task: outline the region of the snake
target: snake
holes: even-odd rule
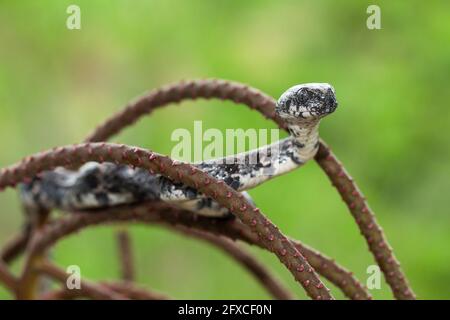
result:
[[[31,181],[20,185],[20,197],[25,207],[32,210],[46,210],[57,209],[70,212],[78,211],[91,212],[122,205],[141,203],[147,201],[165,201],[177,207],[210,217],[226,217],[233,214],[227,209],[222,207],[212,199],[205,196],[193,188],[179,183],[175,183],[162,175],[154,174],[145,169],[110,163],[88,162],[75,171],[61,167],[43,173],[35,177]],[[328,83],[308,83],[293,86],[284,92],[276,103],[275,112],[286,124],[289,136],[271,144],[245,152],[192,164],[197,168],[222,181],[243,195],[248,201],[253,202],[247,191],[271,179],[292,171],[300,167],[315,156],[319,147],[319,126],[321,119],[335,111],[338,105],[334,88]]]

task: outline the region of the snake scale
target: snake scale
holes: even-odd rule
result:
[[[159,200],[169,202],[181,208],[193,211],[199,214],[214,217],[222,217],[230,215],[228,210],[219,206],[215,201],[202,195],[192,188],[181,184],[177,184],[162,176],[152,174],[146,170],[108,163],[89,162],[77,170],[73,171],[61,168],[46,172],[28,183],[20,185],[20,194],[25,207],[33,209],[60,209],[66,211],[92,211],[120,205],[137,203],[145,201]],[[195,164],[195,166],[227,184],[236,190],[242,192],[247,199],[251,200],[246,191],[272,178],[294,170],[313,158],[319,147],[319,124],[322,118],[335,111],[337,104],[334,88],[327,83],[310,83],[293,86],[283,93],[277,103],[275,112],[285,121],[290,135],[286,138],[267,146],[223,158],[210,160]]]

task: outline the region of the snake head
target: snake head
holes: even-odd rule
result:
[[[334,89],[332,86],[326,83],[310,83],[293,86],[282,94],[277,103],[276,108],[276,113],[282,118],[286,120],[315,119],[319,119],[335,111],[337,107],[337,102]]]

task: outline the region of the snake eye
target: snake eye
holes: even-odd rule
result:
[[[302,102],[306,102],[307,101],[309,96],[309,92],[306,90],[302,90],[300,94],[300,98]]]
[[[310,90],[307,88],[302,88],[298,93],[297,95],[297,99],[299,103],[299,105],[307,106],[313,99],[316,99],[316,94],[314,91]]]
[[[300,89],[302,90],[299,90],[299,92],[297,92],[296,98],[297,98],[299,105],[303,105],[307,98],[307,95],[304,89]]]
[[[291,99],[288,99],[285,103],[286,108],[290,108],[292,101]]]

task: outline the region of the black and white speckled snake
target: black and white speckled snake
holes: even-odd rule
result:
[[[145,170],[116,164],[89,162],[76,171],[72,171],[62,168],[47,172],[33,179],[30,183],[21,185],[21,198],[26,207],[36,209],[61,209],[65,211],[82,211],[99,209],[154,200],[162,200],[203,215],[221,217],[229,215],[228,210],[221,207],[211,199],[203,196],[194,189],[181,184],[175,184],[168,179],[159,175],[154,175]],[[250,200],[248,194],[242,191],[252,188],[273,177],[281,175],[301,166],[316,155],[319,143],[318,130],[320,119],[336,110],[337,104],[334,90],[331,85],[322,83],[311,83],[292,87],[282,94],[277,103],[276,112],[286,123],[290,136],[280,141],[264,147],[224,158],[205,161],[194,165],[216,178],[223,181],[236,190],[241,191]]]

